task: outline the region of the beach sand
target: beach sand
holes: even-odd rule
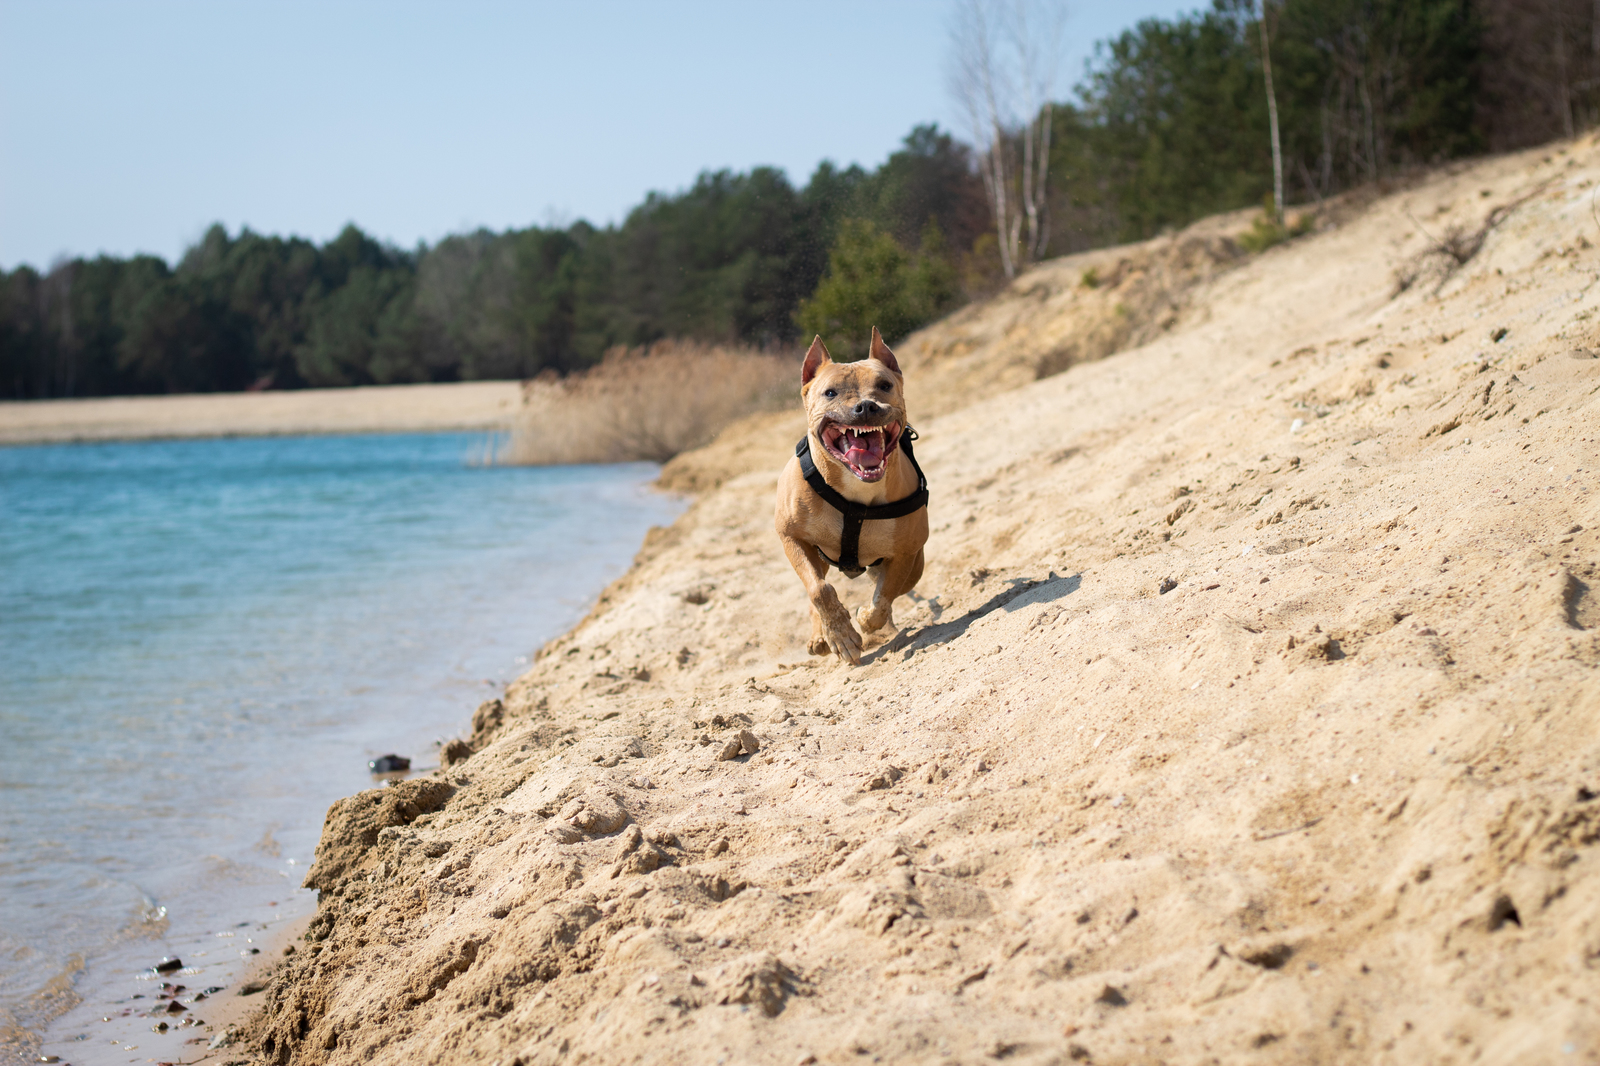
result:
[[[457,431],[505,431],[521,404],[521,384],[512,380],[259,392],[0,402],[0,445],[220,437]]]
[[[1600,149],[1590,140],[1452,168],[1381,200],[1333,205],[1317,234],[1248,258],[1229,242],[1225,219],[1154,242],[1039,265],[998,297],[919,333],[899,349],[934,521],[924,582],[858,669],[806,655],[807,604],[771,530],[774,481],[802,427],[792,413],[749,420],[668,466],[663,482],[699,492],[680,521],[649,536],[631,571],[472,724],[469,756],[437,773],[342,800],[331,809],[309,880],[322,894],[302,947],[276,972],[248,1036],[256,1060],[277,1063],[833,1063],[1596,1062],[1600,1054],[1600,453],[1600,236],[1591,213]],[[1457,272],[1426,254],[1432,234],[1478,226],[1504,206],[1480,253]],[[719,758],[742,729],[759,739],[758,753]],[[839,581],[847,602],[861,603],[868,583]]]

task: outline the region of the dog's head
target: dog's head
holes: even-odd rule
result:
[[[902,373],[894,355],[873,326],[868,359],[850,363],[835,363],[818,336],[807,351],[802,372],[802,394],[810,434],[832,460],[863,482],[877,482],[885,476],[890,459],[900,443],[906,420]]]

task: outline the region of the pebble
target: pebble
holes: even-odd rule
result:
[[[1100,1003],[1115,1007],[1126,1006],[1129,1002],[1122,990],[1106,983],[1096,1000]]]
[[[410,769],[411,762],[409,758],[391,753],[368,761],[369,771],[376,774],[406,771]]]
[[[165,957],[153,967],[154,971],[158,973],[170,973],[175,972],[183,968],[183,963],[181,958],[173,957]]]

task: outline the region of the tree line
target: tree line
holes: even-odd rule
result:
[[[0,395],[10,399],[535,377],[593,366],[608,350],[672,337],[770,348],[821,331],[846,352],[874,321],[892,341],[969,299],[991,292],[1028,261],[1155,235],[1212,213],[1270,202],[1274,182],[1261,44],[1270,50],[1286,200],[1305,204],[1447,159],[1570,136],[1600,120],[1600,14],[1594,0],[1266,0],[1217,0],[1211,8],[1171,19],[1148,19],[1102,45],[1070,98],[1047,103],[976,150],[933,126],[918,126],[876,170],[822,163],[801,187],[775,168],[703,173],[688,190],[651,194],[618,224],[475,231],[406,251],[350,227],[325,244],[213,227],[173,265],[153,256],[83,258],[0,273]],[[1029,205],[1026,235],[1002,247],[995,196]],[[995,168],[993,152],[1014,148],[1028,167]]]

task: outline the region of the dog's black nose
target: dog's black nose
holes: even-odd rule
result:
[[[856,404],[853,409],[853,413],[858,416],[870,416],[880,413],[882,409],[880,405],[873,401],[865,400]]]

